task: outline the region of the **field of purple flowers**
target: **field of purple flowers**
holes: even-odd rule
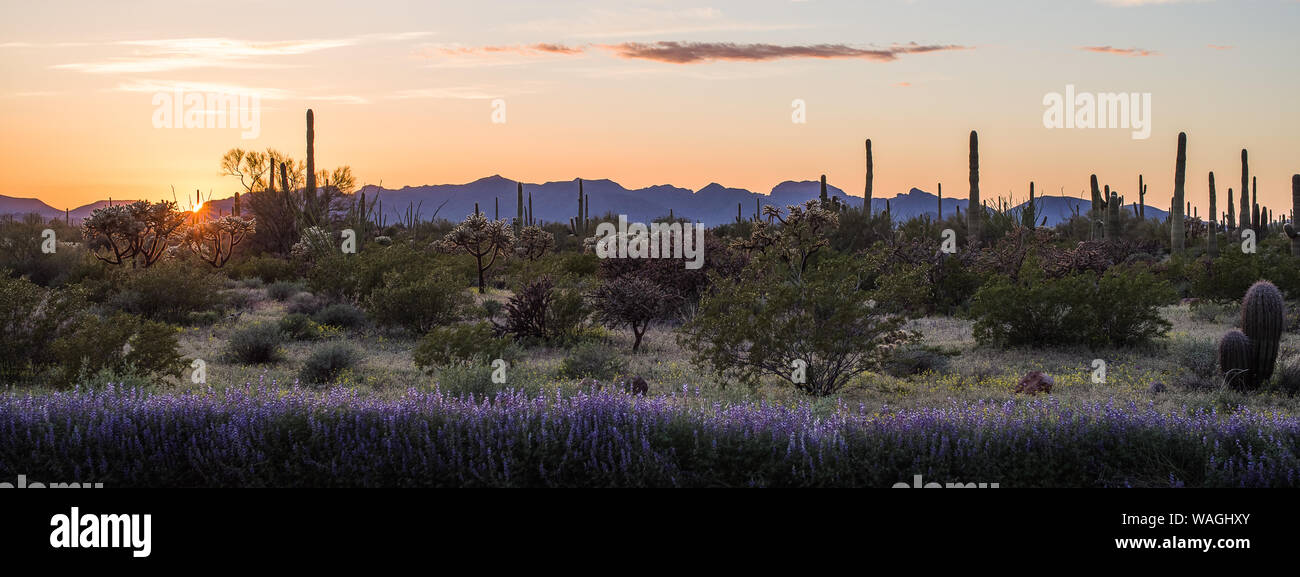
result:
[[[159,394],[115,389],[0,396],[0,479],[24,474],[35,478],[104,483],[106,487],[216,486],[693,486],[750,487],[821,486],[886,487],[920,474],[928,481],[998,483],[1002,486],[1300,486],[1300,419],[1243,409],[1229,414],[1200,410],[1165,415],[1153,407],[1118,403],[1069,406],[1050,400],[955,403],[943,407],[898,411],[843,407],[826,415],[801,407],[715,404],[689,392],[646,398],[610,392],[569,396],[502,393],[490,399],[411,391],[397,398],[367,397],[340,387],[326,392],[253,386],[222,391]]]

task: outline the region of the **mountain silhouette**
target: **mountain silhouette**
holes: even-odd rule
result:
[[[582,179],[583,192],[588,196],[589,215],[624,214],[632,221],[647,222],[670,214],[712,226],[735,222],[738,206],[741,217],[748,219],[764,206],[773,205],[781,208],[802,203],[820,196],[820,181],[814,180],[780,182],[766,195],[740,188],[731,188],[715,182],[696,190],[665,184],[631,190],[610,179]],[[379,200],[378,209],[390,224],[400,222],[408,208],[418,209],[419,220],[438,218],[458,221],[474,211],[475,203],[487,216],[508,219],[515,217],[517,182],[498,174],[462,184],[441,184],[387,189],[374,185],[363,186],[357,193],[366,192],[368,204]],[[577,214],[578,181],[573,180],[523,184],[525,202],[532,196],[534,218],[541,222],[566,223]],[[885,212],[887,204],[894,220],[900,222],[918,216],[938,214],[937,196],[917,187],[891,198],[873,197],[872,204],[873,213]],[[1064,196],[1040,196],[1041,217],[1051,226],[1070,219],[1073,210],[1086,215],[1090,200]],[[64,217],[64,210],[56,209],[37,199],[0,196],[0,214],[20,215],[34,212],[48,219]],[[863,200],[828,182],[826,194],[855,209],[861,209]],[[958,208],[965,214],[969,204],[963,193],[961,197],[944,196],[943,216],[953,215]],[[70,216],[74,224],[108,203],[101,201],[73,209]],[[234,203],[232,198],[210,200],[205,207],[228,215]],[[1145,210],[1147,218],[1165,219],[1168,212],[1148,206]],[[1135,210],[1131,204],[1125,210]]]

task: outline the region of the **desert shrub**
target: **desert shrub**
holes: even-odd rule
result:
[[[218,311],[209,310],[189,313],[186,318],[185,324],[192,326],[210,326],[220,322],[223,317],[222,313]]]
[[[333,341],[315,348],[305,362],[299,374],[299,381],[303,383],[318,384],[326,384],[333,383],[345,371],[353,369],[361,360],[361,354],[350,344],[345,342]]]
[[[454,322],[473,301],[461,283],[450,275],[438,272],[433,272],[421,278],[410,281],[397,274],[390,275],[386,283],[372,293],[366,303],[367,309],[376,322],[382,326],[400,328],[419,334],[426,333],[437,326]]]
[[[119,291],[108,299],[108,305],[121,311],[145,317],[152,320],[178,324],[185,323],[191,313],[217,309],[224,305],[225,300],[220,292],[223,278],[204,269],[170,261],[165,261],[151,267],[124,272]]]
[[[257,278],[268,284],[291,280],[298,276],[298,270],[295,264],[285,259],[269,255],[258,255],[228,263],[225,267],[226,274],[232,278]]]
[[[625,361],[615,349],[596,343],[580,343],[568,352],[562,362],[560,368],[560,373],[563,377],[576,379],[589,377],[601,380],[609,380],[625,370],[626,365]]]
[[[436,327],[420,340],[413,354],[413,359],[417,367],[427,371],[437,367],[444,367],[456,364],[471,364],[490,365],[493,359],[512,357],[508,352],[512,346],[508,339],[496,336],[492,326],[484,322]]]
[[[240,287],[251,289],[259,289],[264,287],[265,285],[264,281],[260,278],[256,277],[247,277],[239,280]]]
[[[496,393],[503,389],[503,385],[492,382],[492,374],[495,369],[489,365],[466,364],[454,364],[443,368],[438,371],[437,379],[438,387],[444,392],[455,396],[466,395],[472,395],[476,397],[482,397]]]
[[[120,312],[104,318],[93,315],[83,315],[71,333],[60,337],[52,343],[52,353],[58,361],[61,382],[66,385],[74,384],[80,376],[108,371],[117,375],[155,376],[177,374],[183,366],[178,349],[177,330],[169,325]]]
[[[1300,392],[1300,356],[1292,355],[1278,362],[1279,365],[1274,377],[1273,382],[1276,389],[1290,396],[1293,396]]]
[[[355,306],[344,303],[337,303],[324,307],[312,317],[316,323],[345,329],[356,329],[366,326],[367,318],[365,312]]]
[[[277,324],[265,323],[256,323],[233,332],[230,337],[227,348],[227,354],[233,361],[243,364],[254,364],[273,363],[279,361],[282,357],[281,346],[284,340],[284,335]]]
[[[287,315],[280,320],[279,325],[280,331],[288,338],[292,340],[317,340],[320,336],[320,326],[308,316],[301,313],[293,313]]]
[[[820,396],[831,395],[859,374],[877,368],[893,349],[914,337],[901,329],[902,318],[891,314],[863,288],[859,275],[866,264],[861,258],[823,258],[809,261],[794,240],[790,240],[787,251],[767,253],[751,262],[738,280],[715,285],[713,291],[702,299],[697,312],[680,330],[678,342],[692,353],[696,364],[711,366],[722,379],[732,375],[740,382],[754,386],[762,376],[778,377],[804,393]]]
[[[1170,325],[1160,314],[1158,307],[1170,303],[1175,295],[1169,285],[1142,269],[1114,268],[1099,276],[1088,272],[1080,272],[1057,278],[1045,278],[1033,259],[1027,259],[1016,281],[999,276],[982,287],[973,299],[971,314],[975,317],[974,336],[980,344],[1040,346],[1082,344],[1094,347],[1134,345],[1147,342],[1167,331]]]
[[[276,281],[266,286],[267,296],[276,301],[285,301],[302,292],[306,289],[301,282],[285,281]]]
[[[88,305],[81,290],[74,287],[62,289],[43,288],[27,280],[9,277],[8,271],[0,271],[0,344],[0,379],[6,382],[18,381],[51,364],[56,360],[52,354],[51,345],[57,339],[74,331],[81,316],[86,314]]]
[[[951,362],[948,354],[933,347],[920,346],[914,344],[901,347],[891,355],[883,362],[882,367],[885,373],[895,377],[900,378],[927,373],[939,373],[945,371]]]
[[[61,220],[46,222],[37,215],[29,215],[21,220],[5,215],[0,215],[0,261],[0,269],[8,269],[11,276],[26,278],[39,285],[56,287],[77,283],[89,277],[101,277],[104,273],[105,266],[92,257],[82,244],[78,243],[81,239],[80,231],[64,225]],[[55,253],[45,253],[41,248],[45,241],[44,232],[47,228],[55,233]]]
[[[1183,337],[1171,339],[1167,345],[1169,357],[1179,366],[1187,369],[1199,377],[1208,379],[1217,378],[1219,374],[1218,365],[1218,340],[1213,338],[1199,339]]]
[[[288,299],[286,307],[286,311],[290,313],[313,315],[321,310],[325,305],[325,301],[313,294],[308,292],[299,292]]]
[[[505,305],[505,322],[502,329],[524,343],[536,344],[541,342],[558,343],[570,342],[579,338],[589,313],[580,290],[558,288],[550,277],[542,277],[519,290]]]

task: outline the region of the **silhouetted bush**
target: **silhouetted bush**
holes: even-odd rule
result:
[[[154,320],[178,324],[187,322],[191,313],[217,309],[222,307],[225,301],[221,292],[223,278],[204,269],[172,261],[165,261],[151,267],[123,272],[119,291],[108,299],[108,305],[125,312],[142,316]]]
[[[609,380],[625,370],[626,363],[622,356],[614,348],[589,342],[579,344],[569,351],[561,363],[560,373],[563,377],[576,379],[581,378],[594,378],[600,380]]]
[[[488,322],[458,324],[435,328],[422,338],[413,353],[414,364],[423,370],[429,371],[437,367],[445,367],[455,364],[471,364],[490,365],[494,359],[508,357],[507,352],[511,347],[510,340],[495,336],[493,328]]]
[[[283,281],[276,281],[266,286],[267,296],[276,301],[285,301],[305,290],[303,284],[299,282]]]

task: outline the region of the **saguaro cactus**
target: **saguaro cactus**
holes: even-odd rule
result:
[[[863,210],[864,214],[870,216],[871,212],[871,203],[873,195],[874,165],[873,161],[872,144],[871,139],[866,139],[865,144],[866,168],[866,179],[864,191],[864,201]]]
[[[521,234],[521,230],[524,225],[524,198],[522,184],[521,182],[517,182],[517,213],[514,227],[516,235]]]
[[[984,212],[981,208],[981,203],[979,193],[979,160],[977,131],[972,130],[970,134],[969,147],[969,177],[968,224],[968,244],[975,245],[979,243],[980,236],[981,222]]]
[[[1248,176],[1248,159],[1246,149],[1243,149],[1241,155],[1242,174],[1241,179],[1241,186],[1240,190],[1241,194],[1239,218],[1239,229],[1244,230],[1252,227],[1251,220],[1251,205],[1249,197]]]
[[[826,208],[828,203],[826,180],[826,177],[823,173],[820,177],[820,192],[819,197],[823,208]]]
[[[1187,139],[1185,133],[1179,132],[1176,164],[1174,198],[1172,204],[1170,222],[1172,252],[1180,253],[1184,250],[1185,242],[1184,217],[1183,211]]]
[[[1112,242],[1118,242],[1120,238],[1120,234],[1119,217],[1121,202],[1118,197],[1118,193],[1113,191],[1108,192],[1109,199],[1106,204],[1107,213],[1106,216],[1106,239]]]
[[[1233,189],[1230,187],[1228,190],[1228,197],[1227,202],[1228,208],[1224,225],[1225,229],[1225,233],[1234,228],[1237,224],[1235,212],[1235,198]]]
[[[1036,222],[1036,208],[1035,185],[1032,181],[1029,184],[1029,199],[1021,215],[1022,226],[1030,229],[1035,228]]]
[[[943,218],[942,213],[942,184],[937,182],[937,194],[938,198],[937,203],[937,220],[942,221]]]
[[[1300,229],[1297,228],[1297,217],[1300,217],[1300,174],[1295,174],[1292,178],[1292,197],[1293,207],[1289,222],[1285,224],[1284,231],[1290,239],[1291,245],[1291,251],[1294,256],[1300,257]]]
[[[307,202],[307,207],[308,211],[314,213],[317,201],[316,194],[317,190],[316,185],[316,177],[314,153],[314,112],[309,108],[306,113],[306,187],[304,192]]]
[[[1144,182],[1144,177],[1140,173],[1139,178],[1139,185],[1138,189],[1139,193],[1139,201],[1137,209],[1137,215],[1140,220],[1145,220],[1145,200],[1146,188]]]
[[[1090,177],[1091,206],[1088,216],[1090,229],[1089,234],[1091,239],[1095,239],[1100,236],[1104,231],[1103,225],[1101,221],[1104,217],[1104,208],[1106,200],[1102,195],[1101,189],[1099,188],[1097,176],[1093,173]]]
[[[1208,232],[1208,253],[1210,257],[1217,257],[1219,253],[1217,239],[1217,231],[1218,225],[1217,218],[1217,204],[1214,173],[1211,171],[1208,176],[1209,190],[1209,207],[1208,216],[1210,220]]]
[[[239,192],[235,192],[232,209],[232,215],[237,217],[241,215],[241,201]]]

